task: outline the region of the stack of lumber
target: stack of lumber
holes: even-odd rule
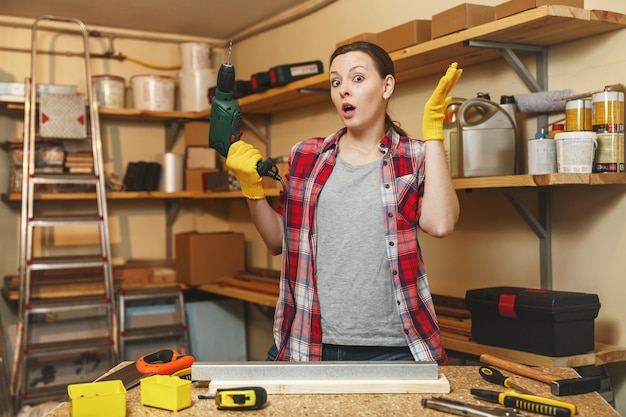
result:
[[[31,296],[36,299],[46,299],[83,296],[91,296],[104,294],[104,287],[101,268],[85,268],[74,270],[56,270],[34,271],[31,280]],[[114,283],[116,291],[121,289],[144,288],[152,286],[170,286],[175,284],[175,271],[171,268],[155,265],[140,264],[121,265],[113,267]],[[19,297],[19,275],[4,276],[3,285],[1,291],[3,297],[8,301],[17,301]]]
[[[470,312],[467,308],[463,298],[432,294],[433,299],[437,316],[441,331],[445,336],[469,341],[471,338],[471,316]]]

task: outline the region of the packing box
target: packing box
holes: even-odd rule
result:
[[[341,46],[349,44],[358,41],[368,41],[373,43],[377,43],[377,35],[378,34],[374,33],[365,32],[341,41],[336,44],[337,48]]]
[[[194,121],[190,122],[186,122],[184,125],[184,141],[186,146],[208,146],[209,122],[201,121]]]
[[[376,42],[388,52],[396,51],[401,49],[427,41],[431,39],[431,20],[413,20],[381,32],[376,35],[377,40]]]
[[[549,356],[559,357],[586,353],[594,350],[594,320],[597,316],[600,306],[598,296],[594,294],[560,291],[554,291],[512,287],[493,287],[469,290],[466,293],[465,302],[471,313],[472,327],[472,337],[477,343],[507,348]]]
[[[206,173],[213,172],[220,172],[217,168],[211,169],[185,169],[185,191],[201,192],[209,191],[205,186],[204,177]]]
[[[188,169],[209,169],[218,168],[218,164],[217,151],[207,145],[205,146],[186,146],[186,154],[185,167]]]
[[[494,11],[495,19],[499,19],[505,17],[540,6],[551,4],[563,5],[580,8],[584,8],[584,0],[512,0],[496,5]]]
[[[208,233],[192,232],[178,233],[175,238],[176,250],[175,268],[178,282],[190,285],[199,285],[218,281],[221,277],[234,276],[245,269],[245,242],[243,233],[227,232],[214,232]]]
[[[483,24],[494,20],[494,7],[468,3],[464,3],[446,10],[432,16],[431,33],[431,37],[435,38]]]

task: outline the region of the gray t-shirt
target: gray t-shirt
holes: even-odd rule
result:
[[[380,160],[362,165],[350,165],[339,156],[332,173],[319,196],[317,216],[318,236],[317,240],[316,273],[322,323],[323,343],[360,346],[406,346],[394,297],[389,265],[386,253],[384,226],[384,215],[381,198]]]

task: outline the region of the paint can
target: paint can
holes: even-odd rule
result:
[[[624,133],[612,133],[604,132],[602,133],[597,133],[597,148],[595,153],[594,166],[594,172],[601,173],[607,173],[624,172]]]
[[[528,140],[528,174],[533,175],[538,175],[549,174],[557,172],[556,142],[552,139],[548,139],[541,133],[537,133],[534,139]]]
[[[566,101],[565,111],[566,115],[565,128],[566,131],[592,131],[592,99],[575,99]]]
[[[624,120],[624,92],[614,91],[605,91],[592,94],[592,107],[593,105],[592,119],[593,131],[598,132],[623,132]]]
[[[92,78],[92,87],[97,99],[99,109],[100,108],[123,108],[125,101],[125,86],[126,82],[123,77],[112,75],[94,75]]]
[[[134,108],[143,110],[164,111],[170,111],[174,110],[175,96],[175,89],[176,83],[174,77],[162,75],[134,75],[131,79],[133,94]]]
[[[565,132],[556,134],[555,136],[557,159],[557,171],[560,173],[591,173],[593,168],[595,151],[597,146],[597,136],[595,132],[580,131],[578,132]]]

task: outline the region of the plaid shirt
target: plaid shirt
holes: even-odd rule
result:
[[[345,133],[343,129],[325,138],[313,138],[296,144],[292,149],[289,161],[290,171],[286,177],[288,185],[288,198],[286,202],[280,197],[277,210],[281,215],[286,213],[285,226],[286,246],[283,250],[283,264],[280,293],[275,315],[274,336],[280,360],[293,361],[320,361],[322,356],[322,331],[319,304],[316,286],[316,251],[317,243],[316,210],[320,192],[331,174],[336,160],[339,138]],[[422,361],[436,361],[441,364],[446,363],[447,357],[441,343],[439,329],[428,284],[418,239],[419,220],[424,189],[424,141],[403,137],[391,130],[382,138],[379,148],[384,154],[381,166],[381,192],[385,213],[385,237],[387,244],[387,256],[390,264],[389,277],[392,281],[401,321],[407,342],[415,359]]]

